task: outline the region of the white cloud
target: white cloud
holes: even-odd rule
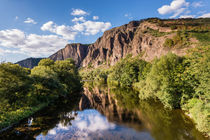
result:
[[[205,13],[207,14],[204,14],[198,18],[210,18],[210,13]]]
[[[63,48],[68,42],[67,40],[57,36],[58,35],[42,35],[30,34],[28,35],[23,32],[23,31],[16,29],[13,29],[9,30],[0,30],[0,46],[7,48],[8,49],[3,49],[4,51],[4,53],[18,53],[23,54],[34,57],[42,57],[47,56],[55,52],[59,49]]]
[[[93,16],[93,20],[98,20],[100,18],[97,16]]]
[[[181,9],[177,9],[175,13],[174,11],[174,13],[171,17],[170,15],[170,18],[175,18],[185,11],[186,8],[179,8]]]
[[[203,7],[204,5],[202,1],[197,1],[199,2],[194,2],[193,1],[192,6],[196,8],[199,7]]]
[[[45,31],[49,31],[53,33],[57,33],[55,34],[60,35],[65,39],[70,40],[75,40],[75,38],[77,34],[77,32],[73,31],[72,27],[71,26],[59,25],[61,26],[56,25],[53,21],[50,21],[44,24],[43,25],[41,28],[41,30]]]
[[[182,15],[178,18],[194,18],[196,16],[194,15]]]
[[[27,18],[24,22],[24,23],[33,24],[37,24],[37,22],[36,22],[31,18]]]
[[[84,34],[85,35],[95,35],[100,32],[103,32],[111,27],[111,23],[109,22],[101,22],[91,21],[87,21],[80,23],[77,22],[75,25],[71,26],[59,25],[61,26],[59,26],[52,22],[54,21],[50,21],[46,23],[41,27],[41,30],[45,31],[49,31],[58,35],[60,35],[64,38],[70,40],[74,40],[77,34],[80,33]]]
[[[15,48],[19,45],[24,43],[25,36],[24,32],[21,31],[17,29],[12,29],[10,30],[0,30],[0,46],[2,46],[7,47],[7,46]]]
[[[85,18],[83,17],[79,17],[78,19],[76,16],[73,20],[72,18],[72,22],[85,22]]]
[[[74,25],[72,28],[76,31],[82,32],[83,34],[88,35],[94,35],[100,32],[103,32],[111,27],[111,23],[109,22],[100,22],[90,21],[86,21],[86,22]]]
[[[17,16],[16,15],[15,20],[18,20],[20,18]]]
[[[85,11],[80,9],[73,9],[72,13],[70,14],[74,16],[89,15],[87,14],[90,14]]]
[[[75,24],[72,28],[74,28],[72,29],[78,32],[83,32],[85,30],[85,26],[84,28],[83,24],[80,24],[79,23]]]
[[[169,4],[171,5],[164,5],[158,9],[159,14],[163,15],[170,14],[174,14],[170,17],[173,18],[174,18],[178,16],[185,11],[185,9],[189,6],[189,2],[187,2],[184,0],[174,0]]]

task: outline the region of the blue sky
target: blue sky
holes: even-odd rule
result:
[[[196,18],[201,17],[210,17],[210,0],[152,0],[148,1],[136,0],[1,0],[0,5],[0,61],[8,61],[15,62],[30,57],[46,57],[64,47],[68,43],[73,43],[77,42],[84,43],[94,43],[98,37],[102,36],[104,31],[127,23],[132,20],[138,20],[149,17],[170,18],[181,18],[192,17]]]

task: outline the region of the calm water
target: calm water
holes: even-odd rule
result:
[[[172,111],[164,109],[160,103],[156,101],[139,101],[137,97],[139,95],[132,90],[114,89],[109,89],[104,86],[102,87],[93,87],[85,88],[82,96],[75,99],[62,100],[63,102],[49,107],[37,113],[33,116],[22,122],[10,130],[1,134],[0,135],[0,139],[26,139],[49,140],[82,139],[86,140],[99,139],[115,140],[119,139],[126,140],[205,140],[201,133],[196,130],[194,125],[191,120],[187,117],[179,110],[174,110]]]

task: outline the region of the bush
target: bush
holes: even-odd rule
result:
[[[184,68],[182,64],[183,59],[179,57],[174,54],[171,53],[167,55],[162,57],[158,60],[154,61],[150,72],[147,76],[146,81],[141,82],[141,86],[145,86],[140,90],[140,97],[143,96],[151,97],[151,95],[153,95],[157,97],[165,106],[171,108],[175,108],[179,107],[180,100],[181,96],[181,92],[182,86],[180,80],[180,74],[183,72]]]
[[[164,47],[169,47],[170,48],[174,46],[174,43],[172,39],[167,38],[164,43]]]
[[[8,63],[4,63],[0,64],[0,97],[1,95],[0,102],[0,129],[18,121],[32,114],[47,105],[51,102],[55,101],[58,97],[65,96],[70,93],[77,91],[81,89],[80,79],[76,68],[73,60],[69,59],[64,61],[57,61],[55,62],[49,59],[42,59],[38,65],[31,70],[26,68],[23,68],[16,64]]]
[[[142,60],[137,57],[135,58],[133,58],[129,56],[119,62],[113,67],[111,72],[109,76],[108,77],[108,82],[111,83],[119,84],[123,87],[131,87],[133,83],[138,82],[139,79],[144,78],[145,75],[144,74],[145,71],[144,68],[146,65],[148,63]]]

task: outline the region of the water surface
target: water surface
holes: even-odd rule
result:
[[[109,89],[105,86],[99,87],[92,87],[84,88],[84,92],[82,96],[77,98],[62,100],[62,102],[56,103],[30,117],[8,131],[0,134],[0,139],[30,139],[45,140],[86,139],[102,139],[111,139],[118,140],[116,139],[129,140],[200,140],[204,140],[208,138],[203,137],[201,133],[196,130],[195,126],[189,118],[183,114],[182,110],[170,110],[164,109],[162,105],[157,101],[142,101],[138,100],[138,94],[131,90],[119,89]]]

